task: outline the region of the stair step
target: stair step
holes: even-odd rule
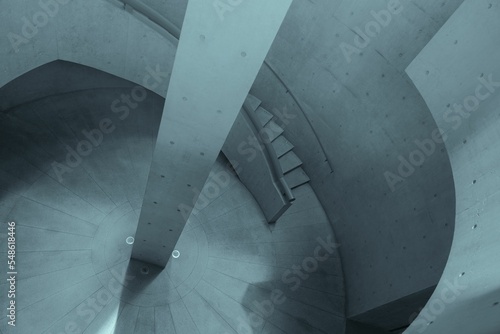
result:
[[[262,126],[264,126],[269,122],[272,120],[273,116],[272,114],[263,108],[262,107],[258,107],[256,111],[257,116],[259,119]]]
[[[279,135],[272,143],[277,156],[279,158],[293,149],[294,147],[283,135]]]
[[[287,172],[284,176],[290,188],[293,189],[298,187],[310,181],[310,179],[305,172],[301,167],[298,167],[288,173]]]
[[[279,160],[282,170],[284,174],[289,172],[298,167],[302,165],[302,162],[293,151],[289,151],[289,152],[282,156]]]
[[[248,94],[246,100],[251,107],[253,112],[257,110],[259,107],[261,103],[261,101],[257,98],[254,96],[250,94]]]
[[[272,142],[281,135],[284,131],[280,126],[273,121],[272,120],[269,122],[264,126],[262,134],[265,136],[263,137],[267,139],[271,142]]]

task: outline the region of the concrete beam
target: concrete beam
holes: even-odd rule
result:
[[[166,265],[203,186],[227,136],[238,114],[287,12],[292,0],[218,0],[214,2],[202,0],[190,0],[188,5],[174,65],[141,213],[132,254],[133,258],[162,267]]]

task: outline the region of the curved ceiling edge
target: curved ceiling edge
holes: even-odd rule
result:
[[[75,0],[65,5],[61,5],[57,13],[49,18],[46,24],[37,28],[29,33],[29,18],[35,18],[34,15],[44,12],[37,2],[23,3],[6,3],[0,14],[0,22],[2,22],[2,30],[9,31],[11,38],[0,39],[0,50],[6,50],[0,57],[5,66],[0,82],[0,88],[16,78],[38,67],[56,60],[63,60],[91,67],[142,85],[160,95],[165,96],[176,49],[174,44],[127,12],[106,1],[97,1],[91,7],[83,0]],[[88,24],[91,20],[100,22],[99,28]],[[24,16],[28,21],[19,20]]]

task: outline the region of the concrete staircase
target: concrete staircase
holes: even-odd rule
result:
[[[294,146],[285,136],[285,130],[275,122],[276,117],[270,112],[261,106],[261,101],[254,96],[249,94],[247,98],[248,103],[252,108],[260,122],[262,129],[261,133],[264,140],[270,141],[275,152],[268,152],[271,154],[275,154],[279,161],[282,172],[288,185],[292,190],[301,186],[309,182],[310,179],[302,167],[302,160],[293,152]]]

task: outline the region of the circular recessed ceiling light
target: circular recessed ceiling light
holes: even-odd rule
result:
[[[126,243],[130,245],[134,243],[134,237],[130,236],[126,238]]]
[[[174,250],[172,253],[172,257],[175,258],[179,258],[180,254],[180,252],[178,250]]]

